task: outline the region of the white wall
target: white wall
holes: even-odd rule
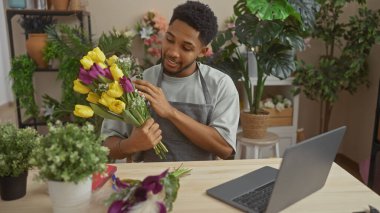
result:
[[[12,94],[10,80],[8,76],[8,75],[10,68],[10,57],[8,41],[7,30],[5,14],[4,9],[4,2],[3,0],[0,4],[0,58],[0,106],[6,103],[10,102],[14,99]]]

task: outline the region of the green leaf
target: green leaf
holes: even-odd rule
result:
[[[92,103],[90,103],[91,108],[93,109],[95,114],[106,119],[108,119],[120,121],[124,121],[122,117],[112,113],[104,109],[100,106]]]
[[[270,42],[275,39],[279,35],[284,26],[276,21],[261,21],[255,16],[251,14],[246,14],[237,18],[236,23],[236,34],[240,41],[244,44],[251,47],[259,46],[265,43]]]
[[[300,16],[286,0],[270,0],[272,1],[264,0],[247,0],[247,6],[251,12],[257,16],[259,18],[263,20],[284,20],[290,16],[292,16],[298,20],[300,20]]]
[[[320,5],[315,1],[317,0],[288,0],[289,4],[299,13],[304,26],[309,29],[312,29],[315,23],[315,16],[318,11],[319,11],[320,7]]]

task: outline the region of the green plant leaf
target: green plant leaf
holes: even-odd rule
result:
[[[247,0],[247,6],[251,12],[257,16],[259,18],[263,20],[284,20],[290,16],[292,16],[298,20],[300,20],[300,16],[286,0],[270,0],[272,1],[264,0]]]
[[[91,108],[93,109],[95,114],[103,118],[108,119],[122,121],[124,121],[122,117],[112,113],[104,109],[100,106],[92,103],[90,103]]]
[[[314,27],[315,21],[315,14],[319,11],[320,7],[320,5],[314,0],[288,0],[288,3],[296,10],[294,11],[298,11],[301,17],[301,19],[304,25],[307,29],[311,29]]]
[[[245,14],[237,18],[236,23],[236,34],[240,41],[244,44],[248,46],[253,47],[259,46],[265,43],[270,42],[275,39],[279,35],[284,26],[276,21],[267,21],[259,20],[255,15],[249,14]]]
[[[277,45],[273,45],[264,53],[258,54],[258,64],[262,65],[261,69],[268,75],[272,75],[280,79],[284,79],[288,77],[295,69],[294,56],[294,51],[288,46],[283,45],[279,44],[275,44]]]

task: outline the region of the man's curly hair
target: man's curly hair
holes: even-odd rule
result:
[[[212,39],[216,36],[218,28],[217,19],[213,12],[209,7],[209,6],[199,2],[195,1],[188,1],[185,3],[177,6],[174,10],[169,24],[171,24],[177,19],[182,21],[186,23],[192,27],[200,33],[199,38],[203,45],[206,45],[210,43]]]

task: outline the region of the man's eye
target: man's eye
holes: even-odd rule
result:
[[[174,43],[174,40],[169,38],[166,38],[166,40],[170,43]]]
[[[184,46],[186,47],[183,47],[183,50],[186,51],[192,51],[192,48],[188,47]]]

